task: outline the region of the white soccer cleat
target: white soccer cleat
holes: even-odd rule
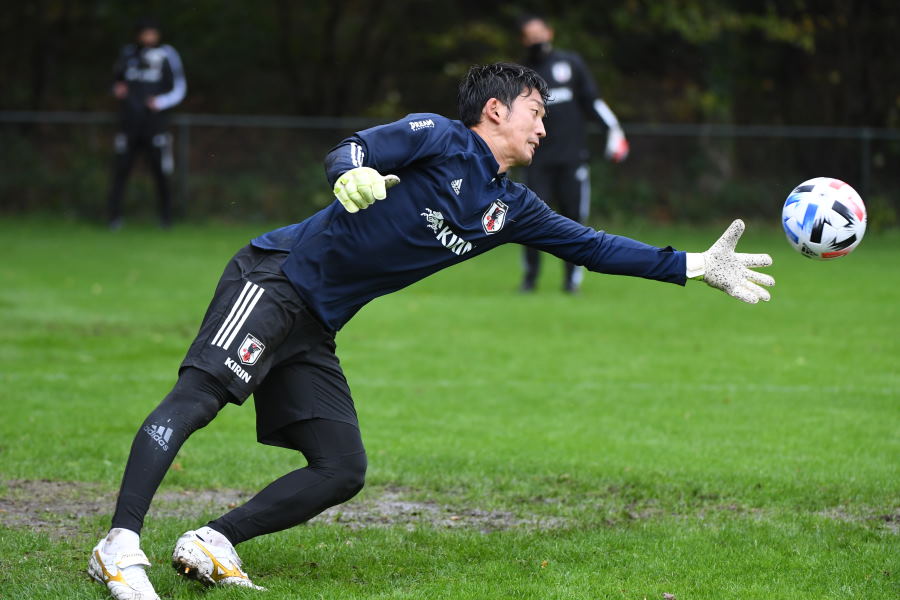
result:
[[[146,574],[145,569],[150,563],[145,554],[139,549],[134,549],[113,553],[104,553],[106,538],[102,538],[93,550],[88,564],[88,574],[98,582],[106,585],[112,597],[118,600],[160,600]]]
[[[216,534],[206,527],[186,532],[177,540],[172,559],[173,567],[183,576],[197,580],[208,586],[235,586],[261,590],[267,589],[253,583],[248,576],[241,568],[242,563],[233,546],[220,534]],[[214,536],[218,538],[217,543],[212,543],[211,538]]]

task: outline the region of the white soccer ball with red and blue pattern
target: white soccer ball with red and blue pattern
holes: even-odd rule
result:
[[[828,260],[847,255],[857,247],[865,234],[867,219],[866,208],[859,194],[847,183],[834,178],[818,177],[803,182],[792,191],[784,203],[782,217],[784,231],[791,246],[806,257],[819,260]]]

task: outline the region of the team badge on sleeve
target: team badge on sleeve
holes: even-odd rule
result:
[[[246,365],[252,365],[256,363],[263,352],[266,346],[259,340],[251,334],[248,334],[238,349],[238,355],[241,362]]]
[[[498,199],[491,204],[482,217],[482,225],[485,233],[492,234],[501,230],[505,222],[505,218],[508,211],[508,206]]]

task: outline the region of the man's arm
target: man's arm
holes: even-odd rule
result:
[[[626,158],[629,152],[629,146],[621,126],[616,116],[606,102],[601,98],[595,82],[589,70],[579,56],[573,60],[576,72],[576,84],[575,89],[576,99],[583,112],[604,124],[608,129],[606,151],[606,157],[615,162],[621,162]]]
[[[525,202],[526,210],[517,218],[510,241],[533,247],[550,253],[568,262],[583,266],[594,272],[639,277],[684,285],[687,279],[686,273],[685,252],[675,251],[672,247],[658,248],[629,238],[595,230],[560,215],[552,210],[529,190]]]
[[[172,86],[170,90],[163,94],[155,96],[152,100],[153,106],[156,110],[165,110],[173,107],[180,103],[184,98],[187,90],[187,86],[182,64],[180,57],[176,50],[170,45],[160,46],[165,52],[172,79]]]
[[[128,88],[125,79],[125,68],[127,57],[126,57],[128,45],[121,50],[117,59],[113,67],[113,78],[112,93],[116,99],[121,100],[127,96]]]
[[[764,267],[773,264],[768,254],[744,254],[735,251],[736,245],[744,230],[744,223],[737,219],[705,253],[688,253],[676,251],[671,247],[657,248],[638,241],[585,227],[555,213],[530,192],[526,199],[526,211],[518,218],[510,240],[542,249],[575,264],[582,265],[595,272],[634,276],[684,285],[689,278],[702,281],[744,302],[753,303],[770,300],[770,293],[761,286],[772,286],[775,282],[771,276],[754,271],[751,267]]]
[[[325,159],[326,175],[330,184],[334,185],[340,175],[352,169],[362,167],[370,167],[381,173],[396,171],[422,159],[442,155],[448,143],[448,133],[453,123],[447,118],[432,114],[421,113],[409,115],[401,120],[361,131],[343,140],[329,152]]]
[[[334,194],[348,212],[354,213],[371,205],[374,201],[386,198],[386,190],[401,181],[396,175],[381,175],[407,166],[417,161],[442,154],[447,145],[448,131],[451,127],[451,121],[438,115],[416,114],[399,121],[359,132],[347,138],[330,151],[325,160],[326,177],[333,186]]]
[[[366,159],[367,151],[364,142],[356,134],[344,139],[326,155],[324,165],[327,179],[330,185],[334,186],[341,174],[353,169],[368,166]]]

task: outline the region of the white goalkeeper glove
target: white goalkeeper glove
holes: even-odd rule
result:
[[[395,175],[382,176],[376,170],[369,167],[359,167],[347,171],[338,178],[333,190],[334,194],[348,212],[355,213],[361,209],[365,209],[377,200],[385,199],[387,189],[399,183],[400,179]]]
[[[617,163],[624,161],[627,157],[629,153],[629,144],[621,127],[611,127],[608,132],[606,148],[605,154],[607,159]]]
[[[751,270],[750,267],[764,267],[772,265],[772,258],[767,254],[757,254],[735,253],[735,247],[745,229],[743,221],[739,219],[733,222],[716,242],[705,253],[686,253],[686,273],[688,278],[702,280],[712,287],[722,290],[731,296],[748,303],[755,304],[761,300],[768,301],[771,297],[768,291],[761,286],[772,286],[776,283],[771,276]]]

